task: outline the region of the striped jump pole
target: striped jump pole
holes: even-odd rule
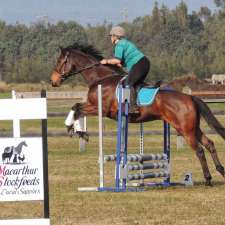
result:
[[[128,180],[138,180],[152,178],[158,178],[165,177],[169,176],[169,172],[163,171],[159,171],[161,172],[151,172],[140,174],[142,173],[136,174],[129,174],[128,176]]]
[[[152,163],[138,164],[128,165],[128,171],[139,170],[144,171],[142,170],[153,169],[164,169],[168,168],[168,163],[166,162],[159,162],[157,163]]]
[[[167,155],[163,153],[162,154],[158,153],[159,154],[143,154],[145,155],[137,154],[128,154],[127,156],[127,160],[130,162],[141,162],[155,160],[167,160]],[[105,155],[104,158],[105,161],[113,161],[117,160],[117,155]]]

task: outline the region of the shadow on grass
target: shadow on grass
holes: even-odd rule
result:
[[[212,186],[211,187],[213,187],[225,186],[225,181],[212,181]],[[194,186],[200,187],[204,187],[202,186],[208,187],[210,187],[210,186],[205,186],[205,181],[204,183],[204,181],[196,181],[198,182],[194,182]]]

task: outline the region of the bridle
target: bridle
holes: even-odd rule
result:
[[[95,66],[100,65],[100,62],[96,62],[98,63],[94,63],[84,67],[80,69],[73,72],[67,74],[63,72],[64,73],[60,74],[61,76],[61,80],[64,81],[68,79],[70,77],[80,73],[88,69],[90,69],[94,67]]]
[[[60,73],[60,77],[62,82],[66,80],[70,77],[80,73],[95,66],[101,65],[100,64],[100,62],[97,62],[84,67],[80,69],[73,72],[67,73],[65,73],[64,68],[65,70],[65,66],[67,62],[69,54],[66,54],[66,57],[60,68],[60,71],[63,67],[63,70],[61,74],[59,71],[55,70],[59,75]]]
[[[62,70],[62,73],[57,70],[56,68],[55,71],[59,74],[61,82],[63,82],[69,78],[84,71],[88,69],[90,69],[96,66],[101,65],[101,63],[100,62],[96,62],[88,65],[80,69],[73,72],[65,73],[65,67],[68,60],[69,52],[67,55],[66,53],[65,59],[64,61],[60,67],[60,71]],[[108,75],[107,76],[96,81],[94,83],[109,79],[109,78],[117,76],[121,76],[115,73],[113,73]],[[127,74],[126,71],[125,74]]]

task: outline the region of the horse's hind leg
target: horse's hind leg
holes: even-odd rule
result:
[[[224,177],[225,177],[225,173],[224,168],[221,163],[218,157],[216,149],[213,141],[209,139],[206,135],[205,136],[199,128],[198,135],[198,139],[199,141],[210,153],[214,163],[217,171]]]
[[[195,135],[191,134],[193,135],[184,135],[185,138],[188,144],[194,149],[199,160],[203,171],[204,177],[206,182],[205,185],[207,186],[211,186],[211,179],[212,179],[207,163],[205,155],[204,150],[198,142],[198,141],[195,136]]]

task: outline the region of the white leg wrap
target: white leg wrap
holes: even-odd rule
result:
[[[75,111],[71,110],[68,115],[64,123],[65,123],[66,126],[71,126],[74,122],[74,115]]]
[[[83,117],[79,118],[79,119],[74,121],[74,130],[75,132],[80,131],[86,132],[86,118],[84,117]]]

